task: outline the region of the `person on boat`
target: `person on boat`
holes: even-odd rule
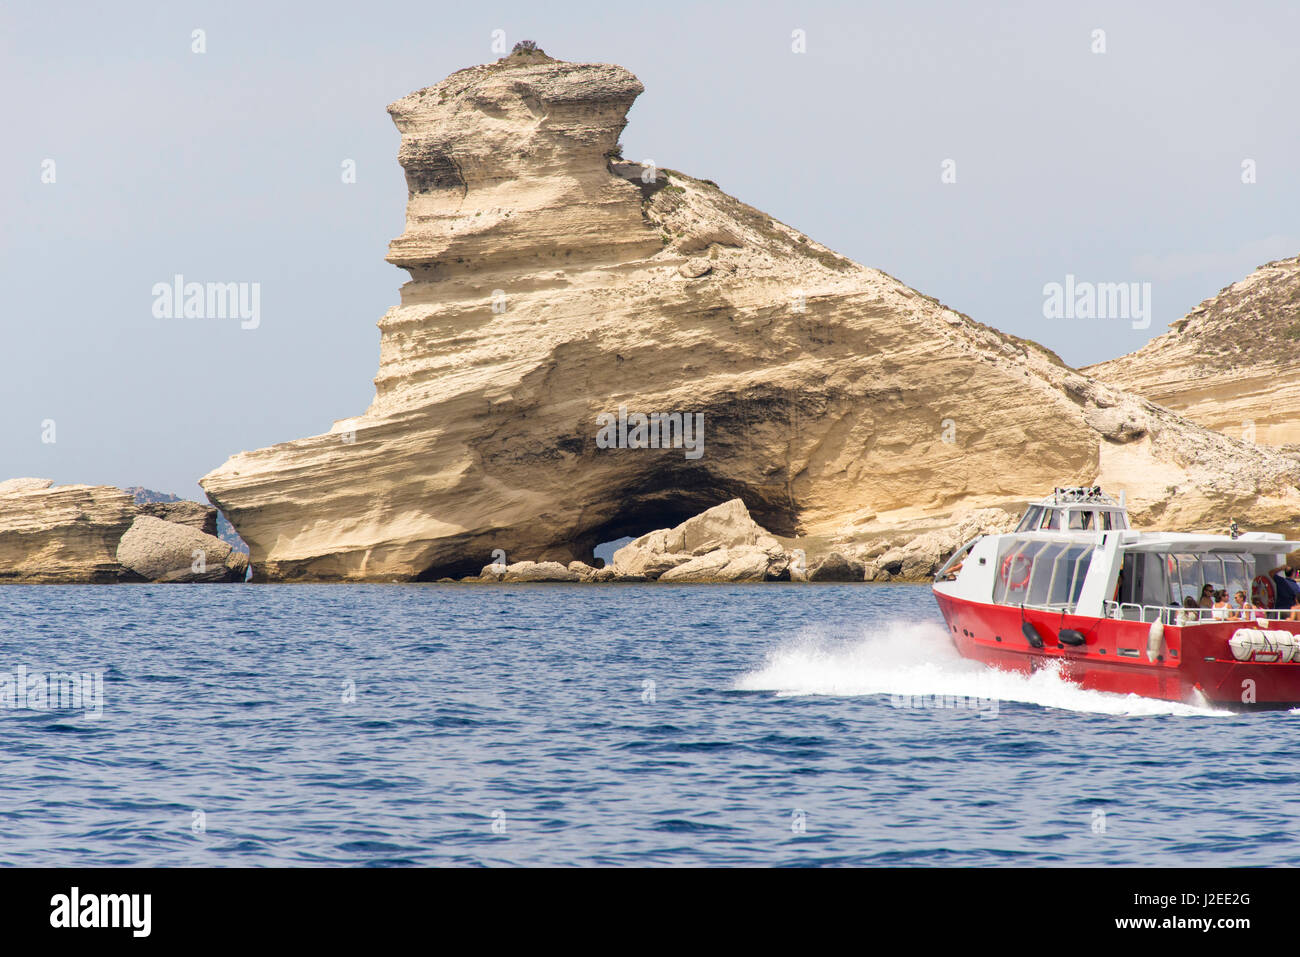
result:
[[[1207,583],[1203,587],[1200,594],[1199,607],[1206,609],[1211,609],[1214,605],[1214,590],[1212,585]]]
[[[1233,620],[1264,620],[1266,616],[1262,610],[1249,601],[1244,590],[1238,590],[1235,594],[1235,599],[1232,613],[1228,617]]]
[[[1295,577],[1297,570],[1284,565],[1270,571],[1269,574],[1273,582],[1275,595],[1273,605],[1274,609],[1288,611],[1300,605],[1300,584]]]
[[[1289,568],[1285,567],[1284,575],[1280,577],[1280,582],[1287,587],[1290,593],[1287,598],[1292,602],[1289,609],[1289,613],[1284,619],[1279,614],[1279,620],[1300,621],[1300,568]],[[1279,577],[1275,576],[1275,586]],[[1276,600],[1274,607],[1278,607]],[[1283,593],[1279,589],[1279,595]]]
[[[1176,624],[1183,625],[1194,623],[1200,619],[1200,605],[1190,596],[1183,598],[1183,610],[1178,613],[1176,617]]]
[[[1212,611],[1213,617],[1217,620],[1227,620],[1235,617],[1232,613],[1232,607],[1227,598],[1227,593],[1225,589],[1214,590],[1213,597]]]

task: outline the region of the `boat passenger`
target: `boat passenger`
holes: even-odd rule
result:
[[[1208,609],[1212,608],[1214,604],[1214,590],[1212,585],[1207,583],[1203,587],[1200,594],[1199,605],[1201,608]]]
[[[1225,589],[1214,590],[1214,600],[1212,605],[1213,613],[1213,617],[1217,620],[1228,620],[1234,617],[1232,614],[1232,607],[1227,600],[1227,593]]]
[[[1297,570],[1283,565],[1271,570],[1269,574],[1273,582],[1275,594],[1273,605],[1274,609],[1286,611],[1300,605],[1300,585],[1295,578]]]
[[[1290,608],[1290,612],[1284,620],[1280,615],[1278,620],[1300,621],[1300,568],[1287,568],[1281,580],[1283,584],[1287,586],[1295,601]]]
[[[1229,615],[1229,619],[1247,621],[1254,620],[1265,621],[1266,617],[1265,612],[1249,601],[1244,590],[1238,590],[1235,594],[1233,613]]]
[[[1183,607],[1176,617],[1176,623],[1180,625],[1192,624],[1200,619],[1200,605],[1190,596],[1183,598]]]

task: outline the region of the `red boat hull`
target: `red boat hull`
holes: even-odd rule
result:
[[[1204,703],[1235,710],[1274,709],[1300,706],[1300,663],[1241,662],[1233,657],[1227,642],[1238,628],[1254,626],[1244,620],[1206,623],[1184,628],[1166,625],[1162,653],[1153,661],[1148,658],[1149,623],[1071,615],[976,602],[934,592],[958,653],[1002,670],[1027,674],[1049,667],[1084,689],[1191,703]],[[1058,636],[1063,629],[1075,629],[1086,638],[1078,648],[1060,642]],[[1043,642],[1043,648],[1034,648],[1022,630],[1022,621],[1031,622]],[[1269,622],[1267,627],[1300,634],[1300,622]]]

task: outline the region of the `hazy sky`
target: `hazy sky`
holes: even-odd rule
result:
[[[990,4],[893,2],[889,4],[451,3],[423,2],[64,4],[6,2],[0,11],[4,146],[0,153],[0,247],[4,284],[0,475],[155,488],[197,498],[196,478],[237,452],[326,431],[335,419],[362,413],[373,393],[381,318],[407,274],[384,262],[387,241],[402,232],[405,188],[386,104],[467,65],[493,60],[492,31],[534,40],[558,59],[622,63],[646,85],[623,136],[624,154],[703,177],[859,262],[880,268],[980,321],[1045,344],[1076,366],[1132,351],[1199,302],[1267,260],[1300,253],[1299,5],[1294,3]],[[260,283],[260,322],[155,317],[152,287],[180,273],[192,281]],[[1151,328],[1123,319],[1045,319],[1044,284],[1081,281],[1151,283]],[[804,30],[807,52],[792,52],[792,31]],[[355,160],[356,183],[342,182],[343,161]],[[193,30],[204,30],[205,53],[193,52]],[[1256,183],[1242,183],[1244,161],[1253,161]]]

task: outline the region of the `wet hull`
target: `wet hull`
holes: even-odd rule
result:
[[[1300,663],[1261,663],[1236,661],[1227,644],[1236,629],[1250,625],[1240,621],[1200,624],[1185,628],[1165,626],[1162,646],[1153,660],[1149,655],[1149,623],[1076,616],[974,602],[935,592],[935,596],[955,646],[962,655],[1002,670],[1027,674],[1049,667],[1084,689],[1192,703],[1204,703],[1235,710],[1277,709],[1300,706]],[[1059,636],[1067,628],[1082,633],[1085,643],[1075,648],[1061,642]],[[1044,643],[1042,648],[1034,648],[1021,628],[1027,620]],[[1268,627],[1300,634],[1300,622],[1271,622]]]

